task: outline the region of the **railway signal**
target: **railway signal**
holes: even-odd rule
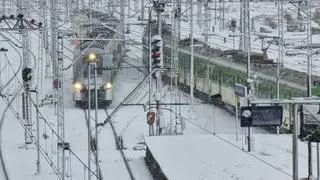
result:
[[[32,69],[28,67],[27,67],[23,69],[22,72],[22,78],[24,82],[29,83],[32,79]]]
[[[148,112],[147,115],[147,124],[151,126],[152,126],[155,120],[155,112]]]
[[[163,0],[153,0],[153,5],[156,11],[160,12],[164,12],[165,6],[165,1]]]
[[[151,47],[152,46],[151,52],[152,62],[153,68],[162,68],[163,64],[163,60],[162,47],[163,44],[161,36],[157,35],[156,35],[152,37]]]

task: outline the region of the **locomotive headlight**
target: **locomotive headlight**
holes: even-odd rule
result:
[[[88,61],[91,62],[96,62],[97,58],[96,54],[92,52],[91,51],[88,55]]]
[[[81,83],[80,82],[76,82],[74,85],[74,88],[77,90],[82,90],[83,87]]]
[[[113,83],[109,82],[104,86],[106,90],[107,89],[111,89],[112,88],[112,84]]]

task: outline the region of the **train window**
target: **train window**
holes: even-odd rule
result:
[[[82,67],[77,70],[81,71],[81,69],[84,73],[84,76],[87,77],[88,75],[88,61],[87,57],[84,57],[82,63],[82,64],[80,63],[78,63],[82,65],[80,66]],[[103,69],[102,70],[103,66],[103,60],[101,56],[99,54],[97,57],[97,75],[102,75]],[[93,67],[92,65],[90,70],[92,75],[94,75],[94,65]]]

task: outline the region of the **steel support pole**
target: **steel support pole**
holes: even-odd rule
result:
[[[120,0],[120,15],[121,21],[120,19],[121,23],[121,32],[124,40],[125,40],[125,3],[124,5],[125,1],[126,0]],[[122,46],[121,55],[121,61],[123,57],[124,59],[124,56],[125,42],[126,41],[121,42]]]
[[[278,50],[277,67],[277,99],[281,98],[280,97],[280,61],[282,60],[280,60],[282,52],[281,46],[282,46],[281,40],[283,39],[280,39],[281,35],[281,26],[280,28],[282,19],[281,13],[282,9],[281,10],[280,5],[278,2]],[[277,134],[281,133],[280,132],[280,128],[278,125],[276,128]]]
[[[236,123],[235,121],[236,131],[236,141],[238,141],[238,126],[239,128],[238,121],[239,121],[238,116],[238,107],[239,109],[238,104],[238,98],[239,97],[235,96],[236,107],[235,108],[235,114],[236,118],[235,119]]]
[[[247,29],[246,33],[247,37],[247,71],[247,75],[248,79],[251,79],[251,42],[251,38],[250,21],[250,0],[246,0],[246,4],[245,8],[247,17],[245,25],[244,29]],[[248,150],[250,153],[251,149],[251,129],[252,128],[248,127]],[[252,96],[252,89],[253,87],[247,89],[251,89],[248,94],[249,97]],[[252,84],[253,86],[253,83]],[[248,104],[249,106],[249,103]]]
[[[0,69],[1,67],[0,71],[0,86],[1,90],[3,87],[1,86],[3,86],[2,82],[2,78],[1,77],[3,77],[2,74],[3,67],[2,66],[2,62],[1,64],[2,60],[0,55]],[[6,65],[4,62],[4,67],[6,67]]]
[[[151,9],[149,6],[148,11],[148,39],[149,45],[148,43],[149,48],[148,51],[149,51],[148,55],[149,65],[149,72],[152,72],[152,60],[151,53],[152,55],[151,51],[152,47],[151,46]],[[148,99],[149,105],[149,109],[151,109],[151,101],[152,85],[152,76],[150,76],[149,79],[149,101]],[[149,125],[149,136],[153,136],[154,134],[153,125]]]
[[[57,36],[59,42],[58,47],[58,54],[56,66],[56,76],[55,74],[54,84],[56,93],[56,97],[57,101],[56,100],[57,116],[57,131],[58,135],[57,144],[57,167],[62,178],[64,180],[66,177],[65,172],[66,174],[65,163],[65,132],[64,111],[64,104],[63,99],[64,101],[63,90],[64,85],[63,78],[63,36],[62,34],[58,34],[58,38]]]
[[[280,53],[279,56],[277,59],[277,99],[281,98],[280,97]],[[280,132],[280,128],[278,125],[276,128],[276,132],[279,136]]]
[[[297,104],[292,104],[291,107],[292,105],[293,115],[293,119],[292,124],[293,128],[292,135],[292,151],[293,169],[293,180],[297,180],[299,179],[298,172],[298,139],[297,135],[298,131],[297,127],[298,117],[297,108]]]
[[[50,69],[51,62],[50,58],[49,58],[51,54],[50,55],[49,46],[49,36],[48,19],[47,15],[48,9],[46,8],[44,8],[45,7],[47,6],[46,0],[43,0],[43,9],[44,14],[43,15],[44,22],[43,23],[44,29],[43,38],[42,36],[44,43],[43,41],[45,53],[45,79],[49,79],[50,78],[51,70],[53,69]],[[49,13],[50,15],[52,14],[50,13]]]
[[[37,167],[37,174],[41,173],[40,172],[40,135],[39,120],[39,108],[38,91],[36,91],[36,120],[37,136],[37,159],[36,163]]]
[[[280,97],[280,62],[282,50],[281,49],[281,40],[283,39],[280,39],[281,35],[281,30],[280,25],[281,27],[281,23],[282,15],[281,17],[282,12],[281,14],[282,9],[280,7],[280,3],[278,3],[278,50],[277,67],[277,99],[281,98]],[[280,132],[280,128],[281,127],[277,126],[277,134],[281,133]]]
[[[312,91],[311,82],[311,63],[310,52],[308,48],[307,61],[307,87],[308,97],[311,97],[312,95],[311,89]]]
[[[280,42],[281,38],[280,40],[281,32],[280,26],[281,22],[281,18],[280,14],[281,14],[280,4],[278,2],[278,38],[279,36],[278,41],[278,51],[277,66],[277,99],[279,99],[279,85],[280,87],[279,78],[280,78],[279,75],[279,66],[281,54],[281,46],[280,44],[281,40]]]
[[[175,86],[176,86],[174,95],[175,99],[175,103],[180,102],[178,101],[178,97],[180,94],[178,93],[179,87],[178,88],[179,72],[179,58],[178,43],[180,39],[180,35],[181,11],[181,0],[178,0],[178,4],[177,6],[178,10],[177,11],[177,15],[175,18],[174,29],[175,33],[173,34],[177,35],[173,38],[175,38],[174,45],[174,60],[175,78]],[[180,112],[177,105],[176,107],[175,105],[175,113],[176,111],[175,117],[174,134],[177,134],[177,126],[179,119]]]
[[[129,21],[130,13],[130,6],[131,8],[130,3],[131,3],[130,0],[127,0],[128,6],[128,10],[127,8],[128,12],[127,11],[128,15],[127,13],[127,18]],[[127,31],[128,34],[130,31],[130,25],[128,20],[127,28],[126,32]]]
[[[251,152],[251,129],[249,126],[247,129],[247,133],[248,137],[247,135],[248,148],[248,152]]]
[[[313,171],[312,167],[313,169],[312,165],[313,167],[312,158],[313,160],[312,155],[312,143],[310,142],[308,142],[308,177],[309,179],[313,179]]]
[[[173,73],[174,75],[173,68],[173,64],[175,59],[174,58],[174,52],[172,48],[170,50],[170,104],[171,102],[170,109],[174,110],[173,109],[173,104],[172,106],[173,100]],[[171,12],[171,25],[172,23],[171,32],[171,42],[170,46],[173,47],[174,47],[175,35],[176,37],[175,30],[175,23],[174,10],[175,10],[174,8]],[[173,130],[172,132],[173,117],[173,113],[174,112],[170,111],[170,120],[169,127],[170,135],[172,135]]]
[[[311,46],[310,46],[312,43],[312,35],[311,16],[311,0],[307,2],[309,3],[308,4],[307,25],[307,39],[308,45],[307,64],[307,82],[308,88],[307,86],[308,93],[308,97],[312,97],[312,87],[311,78],[312,74],[311,67]],[[313,174],[312,151],[312,142],[309,142],[308,140],[308,176],[310,179],[313,178]]]
[[[284,32],[284,26],[283,28],[284,24],[283,11],[283,5],[284,1],[283,3],[284,0],[281,0],[280,11],[280,21],[281,19],[280,23],[281,21],[280,25],[281,29],[280,33],[281,47],[280,45],[281,49],[281,56],[280,63],[283,67],[284,61],[284,55],[283,51],[284,47],[282,46],[284,46],[283,42]]]
[[[181,0],[178,0],[178,5],[179,13],[177,26],[178,30],[177,38],[179,42],[181,38],[181,6],[182,8],[181,4]]]
[[[214,11],[215,9],[214,13],[215,19],[214,17],[215,26],[217,23],[217,0],[214,0]]]
[[[158,101],[156,101],[156,112],[157,110],[156,117],[157,121],[156,122],[156,135],[159,136],[160,136],[161,132],[160,131],[160,104],[159,106],[160,102]]]
[[[160,136],[162,130],[160,126],[160,110],[161,112],[160,107],[160,102],[158,99],[156,102],[157,119],[156,126],[156,135]],[[159,93],[161,98],[161,70],[158,70],[154,73],[156,73],[157,80],[156,81],[156,93]],[[158,20],[158,32],[159,36],[161,36],[162,28],[161,16],[161,12],[159,11],[157,12]],[[163,57],[163,54],[160,55]]]
[[[191,17],[190,24],[190,33],[191,45],[190,43],[191,49],[191,60],[190,64],[191,62],[190,71],[190,94],[191,98],[190,102],[192,109],[193,107],[194,101],[193,97],[194,98],[193,92],[194,84],[194,57],[193,50],[194,52],[193,46],[194,42],[193,37],[193,0],[190,0],[190,19]]]
[[[319,143],[317,143],[317,180],[320,180],[320,176],[319,178],[320,174],[320,164],[319,151]]]
[[[243,29],[243,2],[241,1],[239,1],[240,11],[240,15],[239,26],[239,30],[241,34],[244,34]],[[243,36],[239,36],[239,50],[242,50],[243,52],[243,46],[244,48],[243,41]]]
[[[209,30],[209,24],[208,9],[208,4],[209,4],[208,0],[206,0],[205,3],[205,18],[204,16],[205,20],[205,35],[204,33],[205,37],[205,41],[207,47],[209,44],[208,40]]]
[[[141,0],[141,19],[144,19],[144,10],[143,10],[145,5],[144,0]]]
[[[235,50],[235,36],[233,36],[233,50]]]
[[[216,118],[215,116],[216,112],[216,108],[214,104],[213,107],[213,135],[217,134],[216,133]]]
[[[89,0],[89,31],[92,32],[93,27],[92,26],[93,22],[92,21],[92,4],[91,0]]]
[[[50,23],[51,29],[51,56],[52,70],[53,76],[55,79],[56,75],[56,65],[57,57],[56,53],[57,53],[56,41],[55,37],[56,39],[56,0],[50,0],[51,4],[50,6],[51,18],[51,25]]]
[[[162,34],[162,30],[161,32],[162,28],[161,15],[161,14],[158,10],[157,14],[158,26],[158,33],[161,37]]]
[[[98,98],[97,75],[97,63],[94,63],[94,76],[95,92],[95,144],[96,146],[95,151],[96,149],[95,159],[96,165],[97,179],[100,180],[100,176],[99,159],[98,136]],[[90,118],[89,119],[90,121]]]
[[[88,65],[88,117],[87,121],[88,131],[88,180],[91,180],[91,149],[91,140],[92,142],[91,135],[91,127],[90,123],[91,113],[91,71],[90,62]]]
[[[222,29],[225,29],[225,0],[222,0],[222,17],[223,15],[222,20]]]

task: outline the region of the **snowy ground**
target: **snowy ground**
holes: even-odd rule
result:
[[[36,176],[36,149],[34,145],[24,145],[24,128],[10,111],[4,114],[6,104],[1,98],[0,109],[5,116],[1,133],[1,145],[6,166],[10,179],[15,180],[25,179],[30,180],[35,180],[39,179],[52,180],[58,179],[49,163],[41,156],[41,173]],[[142,106],[130,106],[121,108],[112,120],[118,133],[123,136],[126,150],[124,150],[135,178],[141,180],[148,180],[152,178],[144,163],[145,148],[142,144],[149,131],[146,121],[146,113]],[[66,172],[74,179],[86,179],[86,171],[84,167],[87,162],[87,129],[83,111],[74,107],[71,94],[72,70],[64,71],[65,78],[64,87],[66,141],[70,142],[72,153],[67,153],[68,158],[67,166],[71,168]],[[186,121],[186,128],[183,133],[190,136],[190,139],[198,139],[202,136],[192,136],[215,133],[239,147],[243,147],[243,141],[235,141],[235,122],[234,117],[222,110],[202,103],[196,99],[194,110],[187,106],[181,106],[181,113]],[[251,153],[279,169],[291,174],[291,136],[287,135],[280,136],[266,135],[264,130],[254,128],[255,150]],[[130,179],[119,152],[115,146],[115,141],[110,126],[107,125],[100,130],[99,137],[100,166],[105,179]],[[143,74],[134,69],[122,69],[117,76],[114,86],[116,100],[108,110],[110,113],[123,99],[143,78]],[[56,139],[48,124],[44,124],[43,117],[40,121],[40,144],[45,155],[56,162]],[[226,145],[223,141],[212,136],[206,136],[212,145],[221,147],[223,152],[237,153],[244,161],[249,155],[231,145]],[[126,61],[130,64],[141,65],[141,47],[128,47]],[[53,129],[56,129],[56,118],[53,106],[40,107],[40,111]],[[9,51],[7,55],[15,70],[19,64],[19,54],[6,42],[0,41],[0,47],[8,47]],[[306,162],[306,145],[302,142],[299,151],[301,162],[299,169],[300,176],[305,178],[307,169]],[[52,86],[51,79],[39,78],[39,88],[41,88],[40,99],[51,92]],[[256,165],[269,171],[267,175],[274,174],[276,179],[277,170],[260,161],[251,160],[240,164],[251,167]],[[149,86],[145,85],[131,100],[130,103],[146,103],[149,98],[145,95]],[[130,38],[141,42],[142,27],[131,26]],[[13,74],[8,64],[0,77],[0,85],[4,85]],[[19,81],[15,79],[2,93],[8,95],[18,88]],[[196,145],[193,153],[200,158],[193,158],[192,164],[199,163],[199,160],[208,161],[214,158],[205,158],[201,152],[196,152]],[[38,48],[38,40],[37,36],[32,35],[32,49],[37,58]],[[204,174],[214,174],[214,164],[207,164]],[[13,108],[21,114],[21,99],[13,102]],[[169,97],[171,92],[167,86],[162,90],[166,100],[170,101]],[[223,39],[212,37],[209,43],[216,44],[223,44]],[[164,110],[164,117],[167,123],[175,116]],[[180,91],[182,102],[189,102],[189,96]],[[106,114],[102,109],[98,114],[99,121],[105,120]],[[188,32],[188,23],[184,23],[182,32],[185,37]],[[0,68],[3,69],[5,56],[1,52],[0,57]],[[238,168],[228,169],[231,174],[239,173]],[[64,53],[72,59],[72,54],[65,49]],[[229,38],[226,47],[233,47]],[[72,45],[67,41],[65,41],[66,46],[72,49]],[[197,38],[201,32],[201,28],[196,28],[200,31],[195,33]],[[33,111],[33,121],[35,124],[35,111]],[[221,177],[221,172],[213,177]],[[233,162],[229,159],[232,166],[237,166]],[[187,175],[177,173],[173,176]],[[70,61],[66,60],[65,64],[69,65]],[[219,149],[213,148],[211,153]],[[169,167],[175,163],[170,161]],[[134,24],[136,17],[131,20]],[[123,66],[129,66],[126,62]],[[183,140],[177,142],[183,144]],[[264,8],[262,11],[269,12]],[[260,47],[258,41],[256,46]],[[284,175],[280,173],[279,178]],[[220,155],[216,152],[215,156]],[[257,176],[262,174],[256,173]]]
[[[172,137],[168,136],[156,137],[151,137],[146,139],[147,145],[156,159],[165,175],[170,179],[253,179],[275,179],[279,180],[286,179],[292,179],[292,151],[291,136],[285,135],[255,134],[254,150],[249,153],[245,152],[246,148],[243,141],[236,141],[234,135],[219,134],[215,136],[211,135],[176,136]],[[305,143],[299,141],[299,177],[307,177],[307,147]]]
[[[204,6],[199,6],[200,2],[194,5],[194,38],[198,38],[204,41],[204,34],[205,32],[204,21],[208,19],[209,21],[209,45],[212,47],[224,50],[229,50],[233,49],[233,45],[235,42],[235,49],[239,49],[239,37],[231,38],[228,34],[239,34],[239,32],[232,33],[227,27],[223,30],[222,17],[222,11],[217,11],[217,21],[215,21],[215,15],[214,10],[208,12],[210,12],[207,18],[204,15]],[[254,28],[252,32],[251,43],[251,51],[254,52],[262,53],[261,47],[263,42],[258,37],[258,35],[274,36],[278,37],[278,32],[277,28],[273,29],[264,23],[264,18],[272,18],[277,26],[277,6],[272,2],[250,2],[251,17],[255,18],[254,24]],[[290,46],[284,48],[284,53],[287,52],[302,53],[307,54],[306,50],[297,50],[292,48],[297,45],[306,44],[307,32],[287,32],[285,25],[284,30],[284,40],[285,44],[290,44]],[[286,56],[285,54],[283,65],[288,68],[303,72],[307,71],[306,63],[307,55]],[[240,6],[239,2],[225,2],[225,27],[232,18],[236,18],[238,27],[240,20]],[[189,37],[190,31],[190,21],[181,21],[181,38],[185,38]],[[278,45],[272,44],[268,50],[268,57],[276,61],[279,55],[278,52]],[[312,72],[316,76],[320,72],[319,55],[313,55]],[[297,14],[297,8],[290,4],[291,3],[284,2],[284,12],[290,13],[294,19]],[[183,20],[189,17],[189,11],[183,11],[189,8],[189,4],[187,4],[181,8],[183,8],[182,12],[185,12]],[[260,27],[267,27],[272,32],[268,33],[260,33],[259,31]],[[320,43],[320,35],[313,35],[312,43]],[[265,39],[263,46],[264,48],[268,46],[265,40],[272,40],[269,38]],[[222,9],[222,3],[218,3],[216,8]],[[319,27],[319,25],[313,22],[312,27]],[[214,9],[214,3],[211,3],[209,7]],[[315,6],[313,10],[315,12]]]
[[[147,139],[147,144],[155,158],[159,163],[164,174],[170,179],[180,179],[190,180],[197,179],[219,179],[223,180],[240,179],[252,180],[261,179],[273,179],[278,180],[291,179],[291,177],[281,172],[275,170],[274,168],[262,163],[258,160],[248,154],[242,152],[242,150],[227,143],[222,141],[214,136],[183,136],[167,137],[163,136],[161,137],[153,137]]]

